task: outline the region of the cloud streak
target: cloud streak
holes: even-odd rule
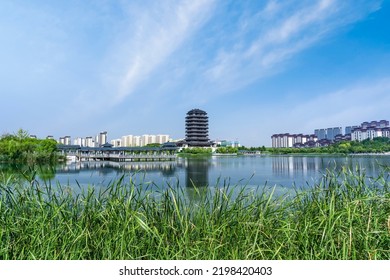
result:
[[[102,72],[106,89],[102,90],[101,97],[106,105],[115,106],[128,98],[145,94],[144,88],[151,84],[155,84],[154,98],[161,97],[161,91],[171,91],[170,96],[193,103],[207,103],[211,99],[241,89],[263,78],[271,76],[284,69],[291,58],[317,43],[330,34],[337,32],[338,28],[357,21],[363,17],[379,8],[379,1],[349,1],[329,0],[307,1],[283,1],[269,0],[260,7],[252,7],[253,2],[242,6],[238,17],[235,10],[231,11],[226,3],[235,3],[215,0],[186,1],[154,2],[145,6],[130,4],[123,8],[128,19],[117,33],[116,43],[112,47],[109,55],[105,60],[106,67]],[[149,88],[147,95],[152,98]],[[180,80],[176,77],[180,72]],[[191,42],[191,47],[186,46]]]
[[[136,8],[136,11],[132,11],[133,15],[142,14],[131,23],[131,28],[126,34],[128,38],[120,47],[121,71],[118,82],[119,86],[114,98],[115,103],[119,102],[128,96],[132,95],[140,84],[150,78],[154,71],[157,69],[189,38],[206,22],[210,15],[214,5],[214,1],[202,0],[198,1],[181,1],[177,4],[164,2],[154,2],[155,6],[142,9]]]
[[[241,88],[257,80],[273,74],[287,61],[295,55],[312,46],[331,33],[336,32],[338,28],[356,21],[379,8],[377,1],[366,2],[356,1],[320,0],[322,1],[302,1],[291,1],[287,3],[280,1],[269,1],[260,12],[251,15],[244,20],[250,22],[250,27],[257,26],[257,31],[250,30],[251,37],[255,33],[254,39],[247,39],[245,30],[239,30],[243,33],[235,36],[241,39],[230,49],[220,49],[216,56],[204,71],[202,79],[209,81],[206,87],[212,86],[214,92],[224,93]]]

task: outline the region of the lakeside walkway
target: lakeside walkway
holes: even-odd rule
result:
[[[130,161],[169,161],[174,160],[178,157],[176,153],[177,149],[176,147],[112,147],[108,146],[98,147],[84,147],[77,145],[58,145],[57,148],[60,154],[67,157],[67,159],[74,161],[115,161],[119,162]]]

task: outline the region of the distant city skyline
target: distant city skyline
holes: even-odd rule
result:
[[[360,125],[346,126],[344,134],[341,127],[315,129],[314,134],[294,133],[284,133],[272,134],[271,139],[273,148],[308,147],[314,147],[327,146],[333,143],[344,141],[362,141],[368,139],[373,139],[377,137],[385,137],[390,138],[390,122],[388,120],[370,121],[363,121]]]
[[[194,108],[200,108],[209,114],[209,138],[235,140],[246,146],[271,146],[270,136],[284,131],[310,133],[317,128],[346,127],[368,120],[389,119],[388,108],[390,101],[390,34],[387,27],[390,23],[390,1],[376,0],[300,0],[234,1],[210,0],[188,1],[171,0],[163,1],[58,1],[38,0],[33,2],[18,0],[1,0],[0,5],[0,35],[3,39],[0,45],[0,90],[2,107],[0,111],[0,134],[17,132],[21,128],[40,138],[50,135],[57,139],[64,136],[81,137],[94,136],[101,131],[107,131],[110,139],[117,139],[129,133],[136,135],[166,133],[173,139],[185,139],[185,113]]]

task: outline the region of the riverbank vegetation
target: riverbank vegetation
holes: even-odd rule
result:
[[[212,155],[212,150],[211,148],[197,147],[192,147],[190,148],[184,148],[177,154],[180,156],[197,156]]]
[[[388,177],[389,169],[377,178],[367,178],[364,174],[344,170],[338,174],[331,172],[323,176],[322,180],[309,191],[300,191],[288,196],[274,196],[272,189],[260,193],[236,192],[238,187],[226,185],[212,188],[180,188],[172,185],[153,192],[143,182],[136,182],[133,177],[122,177],[117,181],[98,191],[92,188],[77,194],[68,187],[37,183],[32,174],[27,186],[14,181],[12,177],[0,176],[0,259],[6,260],[35,259],[111,259],[115,260],[124,259],[283,259],[379,259],[390,260],[390,191]]]
[[[219,147],[217,148],[216,149],[216,153],[221,154],[237,154],[239,150],[237,149],[239,148],[233,147]]]
[[[38,163],[53,163],[57,162],[58,158],[57,151],[57,144],[55,140],[45,139],[39,139],[31,138],[27,132],[20,129],[15,135],[7,134],[0,137],[0,162],[25,163],[29,164]]]

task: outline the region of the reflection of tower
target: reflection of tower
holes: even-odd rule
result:
[[[160,167],[162,176],[165,177],[172,177],[174,176],[176,171],[176,167],[175,164],[171,163],[173,164],[165,165]]]
[[[208,176],[209,162],[207,158],[203,159],[199,158],[201,159],[191,159],[186,161],[186,186],[189,187],[203,187],[208,186]]]
[[[198,109],[193,109],[188,112],[186,118],[186,137],[185,141],[189,146],[200,147],[210,146],[208,135],[208,117],[206,112]]]

